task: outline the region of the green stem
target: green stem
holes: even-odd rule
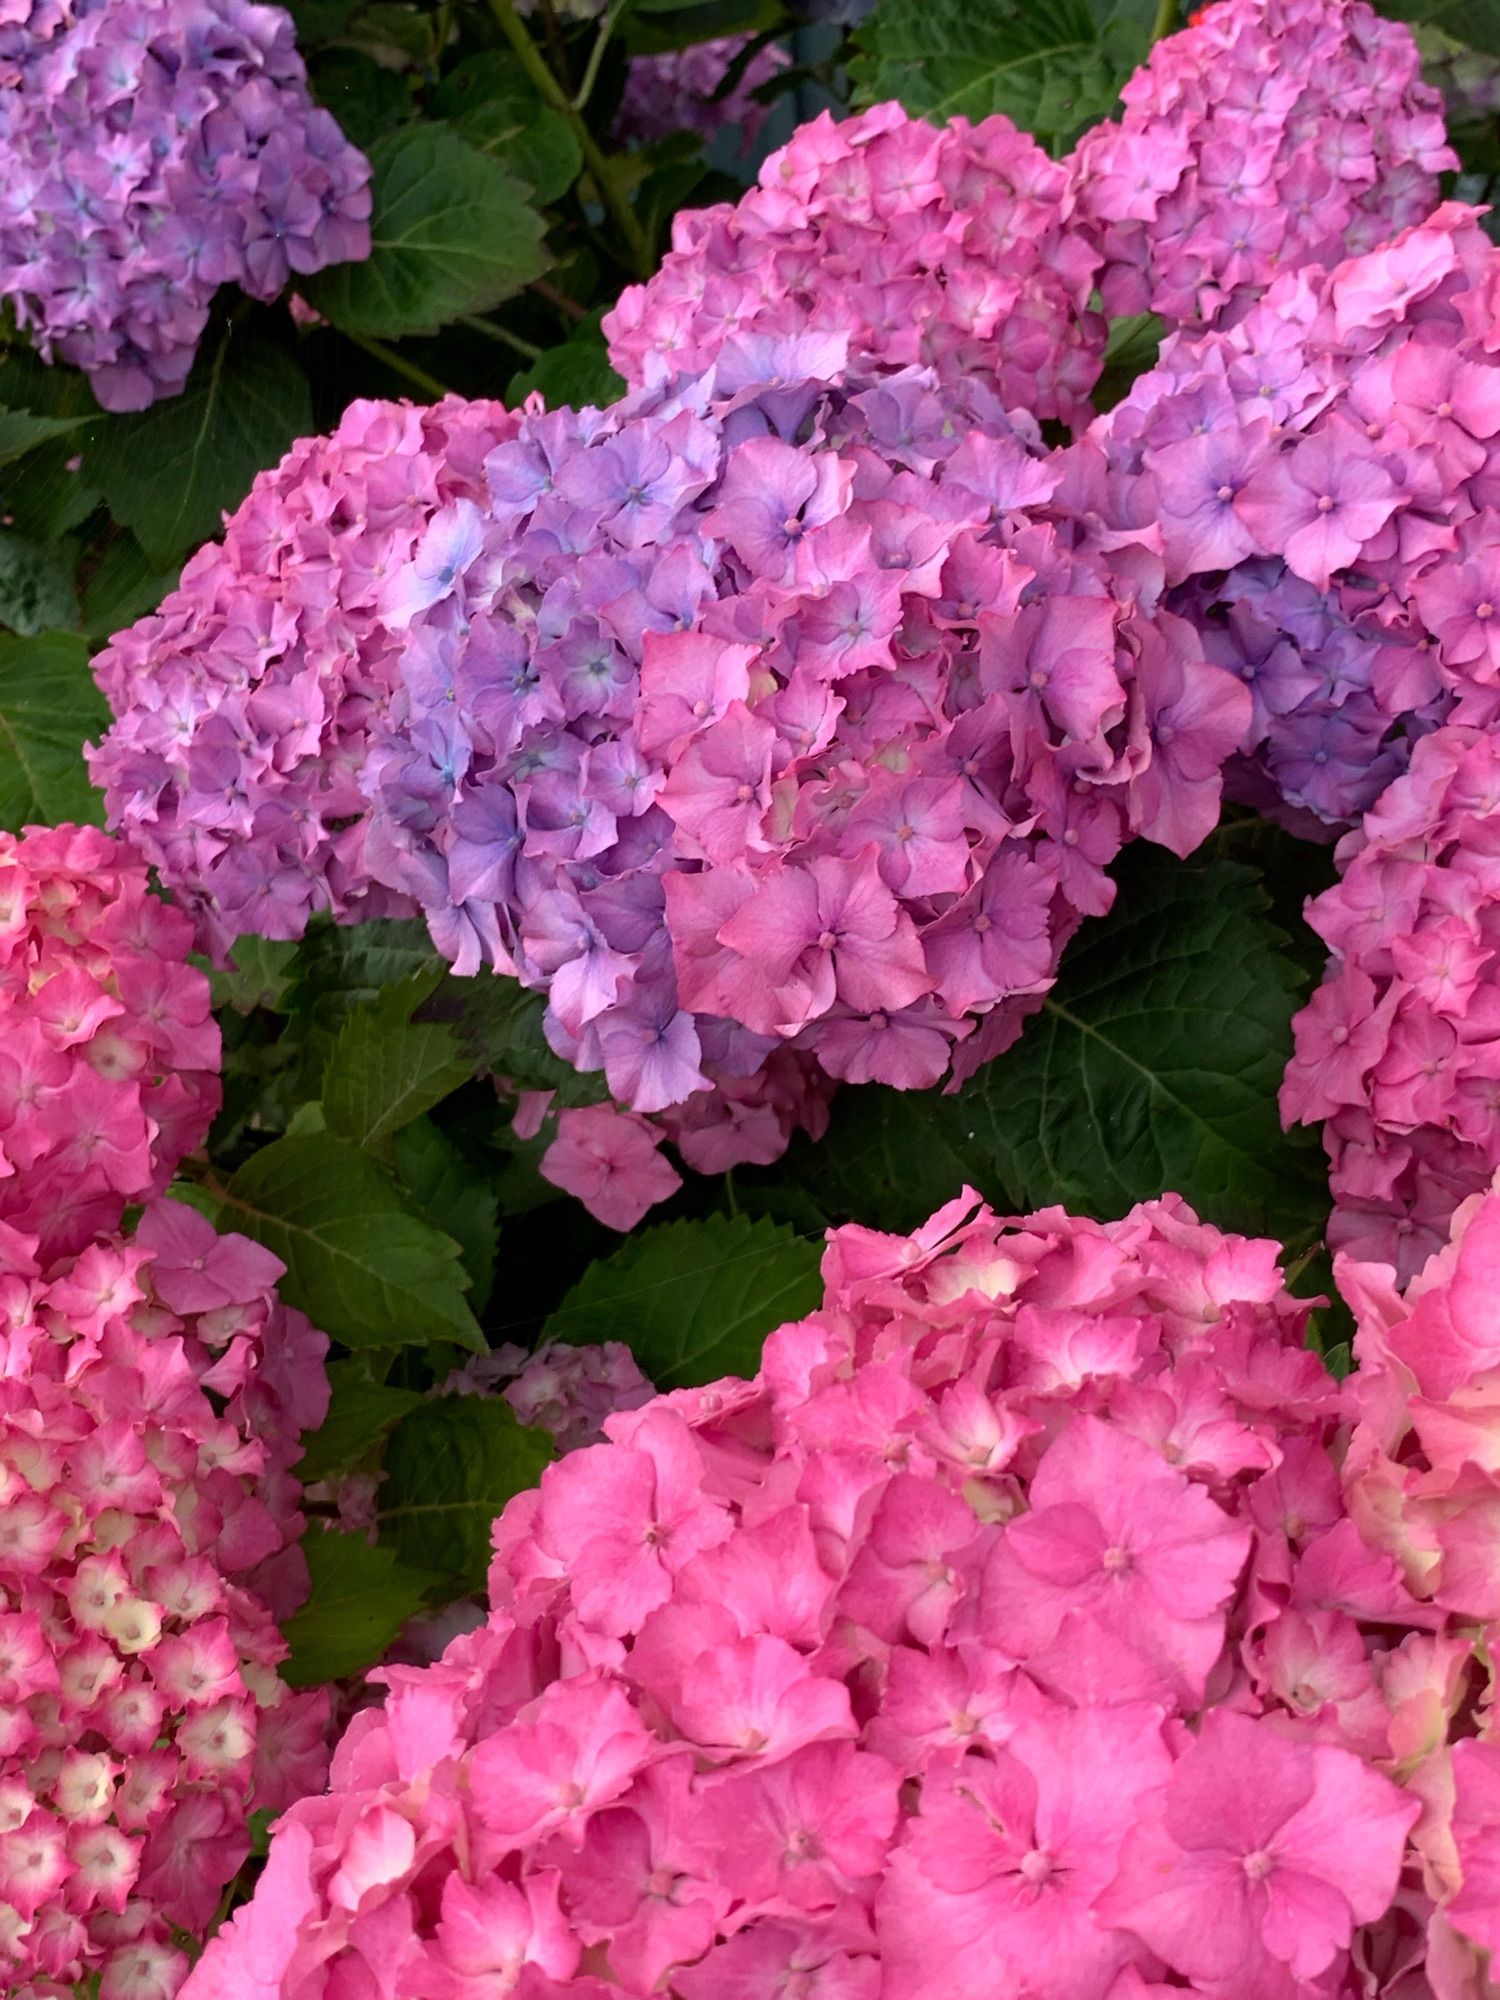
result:
[[[491,11],[526,74],[544,101],[566,118],[572,128],[602,204],[621,233],[629,253],[627,261],[641,278],[650,277],[652,266],[651,252],[640,224],[618,184],[609,163],[575,105],[541,55],[510,0],[488,0]]]
[[[499,325],[474,315],[464,315],[459,322],[472,330],[510,348],[529,360],[538,360],[544,352],[543,348]]]
[[[533,280],[528,288],[572,321],[581,322],[589,315],[583,306],[544,279]]]
[[[581,113],[585,108],[595,86],[599,70],[607,44],[629,5],[631,0],[615,0],[615,4],[606,13],[592,47],[581,83],[572,101],[575,110]]]
[[[364,335],[344,330],[346,338],[378,361],[435,400],[440,399],[454,393],[447,385],[401,355],[385,343]]]
[[[1179,7],[1178,0],[1160,0],[1151,36],[1153,44],[1176,31],[1178,25]]]

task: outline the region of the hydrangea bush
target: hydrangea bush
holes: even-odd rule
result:
[[[0,1984],[18,2000],[984,2000],[1487,2000],[1500,1944],[1500,1549],[1493,1446],[1500,1196],[1493,920],[1499,386],[1489,16],[1411,27],[1357,0],[1229,0],[1201,9],[863,0],[670,5],[0,0],[0,1341]]]

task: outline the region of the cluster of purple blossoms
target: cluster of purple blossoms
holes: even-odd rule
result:
[[[804,125],[760,170],[759,183],[736,204],[680,213],[674,221],[673,248],[649,283],[628,289],[604,322],[612,363],[632,387],[708,368],[731,337],[831,332],[847,338],[850,362],[863,376],[922,364],[947,384],[977,383],[992,389],[1004,406],[1074,423],[1088,419],[1088,396],[1102,365],[1107,325],[1089,306],[1099,260],[1090,240],[1071,224],[1067,172],[1001,115],[974,126],[961,116],[939,130],[892,104],[882,104],[837,124],[826,114]]]
[[[613,133],[620,144],[644,145],[689,130],[709,141],[726,128],[738,131],[743,148],[751,144],[765,122],[769,110],[753,93],[788,66],[789,58],[777,43],[766,44],[749,57],[729,90],[722,88],[750,38],[741,35],[698,43],[682,50],[632,58]]]
[[[1216,823],[1222,761],[1244,738],[1250,699],[1232,676],[1205,662],[1186,622],[1148,608],[1161,571],[1144,552],[1102,553],[1088,476],[1103,459],[1047,460],[1030,429],[970,384],[962,423],[929,374],[844,381],[841,340],[730,344],[714,373],[595,411],[496,416],[356,405],[334,439],[305,445],[258,482],[219,548],[195,558],[179,592],[99,658],[99,678],[120,720],[92,759],[114,814],[221,946],[239,932],[295,937],[316,906],[351,915],[417,909],[460,974],[487,964],[547,993],[550,1043],[638,1116],[679,1108],[696,1145],[738,1158],[774,1159],[793,1126],[735,1092],[784,1054],[829,1077],[921,1088],[1006,1048],[1054,978],[1061,948],[1083,917],[1110,907],[1109,860],[1137,833],[1186,854]],[[450,444],[411,452],[428,424]]]
[[[0,192],[0,289],[45,359],[61,358],[86,370],[101,404],[112,410],[139,409],[184,387],[216,288],[232,282],[260,300],[274,299],[290,277],[369,255],[370,168],[330,115],[311,102],[289,15],[279,7],[226,0],[0,0],[0,150],[7,168]]]
[[[1278,273],[1361,253],[1426,216],[1437,205],[1437,175],[1459,164],[1446,142],[1441,97],[1421,81],[1418,51],[1406,26],[1382,20],[1364,0],[1220,0],[1196,13],[1188,29],[1160,41],[1121,92],[1125,114],[1088,131],[1069,162],[1078,223],[1092,232],[1104,257],[1099,286],[1110,316],[1156,311],[1174,326],[1197,327],[1233,322]]]
[[[1193,619],[1211,656],[1240,675],[1256,696],[1253,786],[1273,791],[1306,822],[1347,827],[1404,763],[1412,739],[1444,720],[1489,727],[1500,715],[1500,344],[1494,333],[1500,259],[1468,210],[1451,204],[1386,246],[1333,268],[1287,274],[1230,330],[1168,342],[1159,364],[1093,432],[1121,481],[1137,480],[1136,511],[1158,525],[1172,608]]]
[[[1414,1274],[1445,1238],[1450,1217],[1464,1198],[1488,1188],[1500,1164],[1500,863],[1500,743],[1492,731],[1446,726],[1418,743],[1408,771],[1392,784],[1338,851],[1342,879],[1309,905],[1308,918],[1333,953],[1324,982],[1295,1022],[1296,1046],[1280,1099],[1287,1122],[1323,1123],[1336,1209],[1330,1232],[1332,1242]]]

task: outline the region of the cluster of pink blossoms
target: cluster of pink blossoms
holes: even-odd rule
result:
[[[179,1160],[202,1143],[219,1103],[220,1035],[210,1011],[209,980],[186,962],[193,940],[192,921],[151,894],[145,866],[119,843],[93,828],[62,826],[0,837],[0,1222],[38,1236],[44,1259],[81,1250],[97,1230],[115,1228],[127,1205],[164,1190]]]
[[[1459,165],[1445,138],[1442,99],[1420,80],[1420,55],[1406,26],[1381,19],[1364,0],[1220,0],[1196,13],[1188,29],[1160,41],[1121,92],[1125,113],[1088,131],[1069,163],[1077,223],[1096,238],[1104,260],[1098,283],[1110,316],[1156,312],[1173,325],[1201,327],[1237,319],[1278,273],[1367,251],[1430,213],[1437,203],[1437,174]]]
[[[1280,1096],[1286,1122],[1322,1123],[1336,1206],[1331,1241],[1413,1273],[1444,1240],[1451,1213],[1464,1198],[1489,1185],[1500,1163],[1500,763],[1500,738],[1493,732],[1449,725],[1418,742],[1409,767],[1339,846],[1340,881],[1308,905],[1308,918],[1333,953],[1323,983],[1294,1023],[1295,1049]]]
[[[1488,727],[1500,718],[1500,351],[1494,331],[1500,257],[1468,210],[1451,204],[1381,248],[1333,268],[1288,274],[1229,331],[1168,342],[1159,364],[1093,432],[1142,518],[1156,524],[1171,593],[1165,602],[1195,622],[1212,657],[1243,677],[1256,703],[1254,795],[1283,799],[1310,823],[1347,824],[1375,799],[1406,758],[1412,738],[1445,719]]]
[[[851,363],[862,374],[928,366],[943,384],[982,383],[1006,406],[1073,423],[1087,420],[1089,394],[1102,364],[1106,324],[1088,305],[1100,259],[1087,238],[1073,226],[1066,171],[1001,115],[974,126],[960,116],[939,130],[890,103],[837,123],[826,113],[805,125],[760,170],[759,183],[736,204],[680,213],[673,222],[673,248],[649,283],[626,290],[604,322],[612,363],[633,387],[708,368],[735,335],[829,333],[846,337]]]
[[[0,0],[0,150],[7,166],[0,192],[0,289],[45,358],[58,357],[87,370],[101,404],[112,410],[137,409],[183,388],[218,285],[233,282],[258,299],[273,299],[292,276],[369,255],[370,165],[310,97],[289,14],[279,7],[227,0]]]
[[[1422,1885],[1408,1912],[1419,1925],[1428,1902],[1425,1969],[1415,1962],[1397,1993],[1424,2000],[1480,2000],[1491,1992],[1500,1954],[1500,1718],[1495,1707],[1496,1661],[1500,1656],[1500,1473],[1493,1446],[1500,1401],[1500,1192],[1473,1195],[1454,1216],[1452,1238],[1399,1296],[1390,1267],[1336,1260],[1338,1284],[1358,1314],[1357,1371],[1346,1384],[1355,1424],[1342,1468],[1347,1507],[1367,1543],[1390,1554],[1429,1616],[1394,1654],[1385,1682],[1392,1700],[1391,1768],[1424,1807],[1412,1837]],[[1344,1678],[1351,1654],[1334,1650],[1322,1671],[1329,1682]]]
[[[1337,1460],[1344,1396],[1302,1340],[1307,1309],[1284,1292],[1275,1245],[1220,1235],[1171,1196],[1103,1226],[1053,1210],[1003,1223],[964,1195],[909,1239],[849,1227],[831,1237],[823,1308],[770,1336],[759,1377],[666,1396],[608,1423],[610,1442],[562,1459],[496,1523],[489,1620],[425,1669],[387,1668],[385,1708],[358,1716],[335,1755],[330,1795],[301,1800],[280,1823],[257,1894],[210,1946],[183,2000],[322,2000],[365,1992],[550,2000],[744,2000],[793,1991],[830,2000],[982,1999],[1013,1987],[1039,2000],[1141,2000],[1186,1990],[1210,2000],[1348,2000],[1356,1993],[1410,1994],[1435,1898],[1406,1842],[1423,1806],[1387,1775],[1448,1726],[1459,1676],[1392,1556],[1366,1544],[1344,1506]],[[1448,1879],[1485,1863],[1464,1819]],[[1460,1805],[1481,1826],[1487,1795],[1476,1787]],[[1458,1895],[1444,1921],[1462,1928],[1472,1904]]]
[[[283,1806],[321,1784],[326,1764],[326,1696],[292,1694],[275,1671],[286,1649],[276,1626],[306,1595],[295,1463],[302,1433],[324,1419],[326,1339],[274,1299],[279,1260],[240,1236],[220,1236],[192,1209],[164,1200],[149,1206],[132,1237],[102,1236],[77,1256],[45,1268],[32,1238],[0,1223],[0,1983],[15,2000],[67,2000],[78,1981],[99,1976],[101,2000],[169,2000],[188,1967],[175,1933],[204,1936],[223,1891],[250,1852],[249,1811]]]
[[[687,130],[709,140],[728,128],[738,132],[743,147],[752,143],[765,121],[769,109],[752,94],[788,66],[789,58],[777,43],[765,44],[745,62],[731,89],[719,94],[750,38],[738,36],[697,43],[683,50],[631,58],[613,133],[621,144],[648,144]]]
[[[1054,978],[1063,943],[1113,892],[1105,867],[1130,834],[1188,853],[1217,820],[1220,764],[1244,737],[1250,700],[1232,676],[1205,663],[1185,622],[1138,608],[1155,586],[1150,557],[1116,564],[1089,539],[1085,471],[1045,460],[1033,431],[970,384],[964,423],[921,371],[841,386],[842,340],[730,344],[713,373],[591,412],[529,410],[492,445],[489,413],[355,406],[334,438],[302,446],[253,489],[221,549],[201,553],[163,609],[114,642],[95,665],[119,720],[91,761],[114,815],[221,944],[240,932],[295,936],[318,905],[345,915],[418,908],[460,974],[487,963],[547,993],[550,1043],[638,1116],[669,1112],[690,1161],[775,1158],[824,1077],[925,1087],[1006,1047]],[[399,451],[433,427],[447,450]]]

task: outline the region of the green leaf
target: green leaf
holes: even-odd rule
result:
[[[81,753],[82,743],[107,728],[111,713],[90,676],[86,643],[71,634],[52,632],[24,639],[0,633],[0,827],[12,832],[27,824],[101,823],[103,800],[91,785]]]
[[[660,1390],[707,1383],[727,1374],[749,1377],[758,1370],[763,1338],[783,1322],[805,1316],[820,1299],[820,1246],[769,1220],[713,1215],[656,1226],[628,1239],[619,1250],[591,1265],[545,1322],[544,1336],[572,1342],[624,1340],[643,1371]]]
[[[895,97],[910,112],[939,122],[959,114],[976,121],[1000,112],[1057,152],[1065,149],[1082,128],[1108,114],[1132,66],[1145,52],[1150,32],[1123,32],[1119,10],[1096,10],[1083,0],[965,0],[882,0],[854,34],[858,54],[849,67],[859,101],[866,104]]]
[[[742,1187],[746,1199],[795,1221],[804,1219],[803,1202],[812,1201],[826,1223],[854,1222],[906,1234],[959,1192],[966,1181],[1003,1204],[1005,1191],[994,1183],[992,1166],[968,1140],[954,1113],[954,1102],[934,1092],[909,1092],[869,1085],[842,1088],[834,1099],[829,1130],[817,1143],[800,1134],[776,1168],[753,1174],[736,1170],[736,1185]],[[795,1208],[784,1201],[789,1189],[798,1200]]]
[[[222,515],[245,498],[256,473],[277,462],[293,440],[315,428],[307,380],[290,353],[250,328],[231,325],[204,345],[184,393],[101,426],[85,453],[85,473],[102,489],[116,520],[133,530],[147,556],[161,568],[219,531]]]
[[[249,1013],[258,1008],[279,1012],[289,983],[296,946],[291,942],[245,936],[234,940],[228,966],[208,968],[214,1009],[232,1008],[239,1013]]]
[[[535,86],[508,54],[491,51],[471,57],[458,65],[431,96],[430,107],[433,117],[448,121],[459,135],[479,150],[499,159],[530,187],[537,202],[545,204],[557,200],[577,178],[582,168],[581,151],[573,129],[563,115],[540,100]]]
[[[1500,54],[1500,0],[1377,0],[1377,12],[1411,25],[1437,28],[1458,42],[1491,54]]]
[[[121,532],[110,541],[85,584],[83,595],[83,631],[92,642],[103,642],[155,608],[177,581],[177,568],[156,569],[132,535]]]
[[[344,1679],[378,1663],[404,1624],[424,1608],[427,1593],[440,1581],[439,1576],[407,1566],[390,1548],[370,1545],[361,1534],[312,1528],[302,1543],[313,1586],[309,1602],[283,1628],[292,1651],[281,1672],[293,1687],[308,1687]]]
[[[298,43],[303,49],[342,32],[364,4],[364,0],[287,0],[297,31]]]
[[[459,1244],[409,1211],[382,1167],[349,1141],[324,1132],[282,1137],[253,1155],[218,1196],[224,1226],[246,1233],[273,1251],[288,1268],[280,1288],[286,1300],[351,1349],[420,1345],[435,1337],[449,1338],[474,1351],[484,1351],[483,1339],[464,1296],[467,1281],[459,1261]]]
[[[612,369],[600,324],[605,308],[599,308],[577,327],[564,343],[547,351],[530,368],[512,377],[505,396],[511,408],[518,407],[527,395],[539,390],[550,408],[606,407],[625,393],[625,381]]]
[[[404,1560],[446,1573],[470,1588],[482,1587],[490,1559],[492,1523],[513,1496],[534,1486],[552,1455],[552,1441],[546,1434],[523,1427],[500,1397],[450,1396],[429,1400],[402,1420],[390,1437],[385,1456],[386,1476],[381,1489],[380,1524]]]
[[[75,582],[77,551],[70,543],[44,543],[0,530],[0,627],[29,638],[50,630],[72,630],[78,626],[78,606]]]
[[[472,978],[450,977],[421,1009],[422,1017],[450,1023],[470,1070],[505,1078],[520,1089],[555,1090],[560,1104],[576,1106],[600,1102],[609,1093],[602,1073],[584,1075],[553,1052],[543,1033],[546,999],[513,979],[483,969]]]
[[[350,1015],[337,1037],[324,1072],[322,1102],[329,1131],[377,1153],[395,1132],[433,1107],[470,1078],[470,1067],[451,1031],[441,1024],[411,1022],[412,1007],[424,996],[422,975],[414,982],[404,982]]]
[[[1084,928],[1067,952],[1058,982],[1013,1049],[978,1072],[944,1108],[1020,1205],[1058,1204],[1095,1217],[1115,1216],[1139,1200],[1175,1190],[1218,1226],[1274,1234],[1291,1244],[1315,1240],[1328,1205],[1321,1155],[1310,1136],[1282,1134],[1275,1096],[1291,1049],[1290,1017],[1302,999],[1303,974],[1286,952],[1287,939],[1267,918],[1268,899],[1254,870],[1226,861],[1166,868],[1133,863],[1111,915]]]
[[[1161,342],[1166,332],[1165,324],[1157,314],[1147,313],[1115,320],[1110,324],[1102,374],[1093,394],[1094,407],[1101,411],[1112,409],[1127,393],[1137,378],[1155,366]]]
[[[383,337],[435,332],[454,318],[487,310],[515,293],[546,268],[542,223],[521,184],[506,167],[442,126],[422,125],[388,136],[371,149],[374,203],[372,255],[366,262],[337,265],[302,286],[305,297],[334,324],[352,332]]]
[[[427,1117],[420,1117],[395,1134],[392,1144],[393,1166],[403,1191],[416,1212],[457,1239],[472,1287],[471,1302],[481,1312],[493,1288],[497,1253],[499,1200],[494,1164],[473,1161]]]
[[[296,1476],[305,1486],[353,1465],[371,1455],[402,1418],[425,1401],[420,1392],[394,1387],[372,1378],[368,1366],[368,1355],[332,1362],[328,1367],[331,1393],[329,1411],[323,1425],[307,1439],[306,1449],[296,1468]]]
[[[313,1009],[321,1002],[335,1002],[341,1016],[376,998],[383,990],[405,980],[445,968],[421,919],[381,919],[354,926],[340,926],[326,920],[312,925],[297,949],[287,1003],[293,1011]]]
[[[37,416],[23,410],[0,409],[0,466],[20,457],[38,445],[73,430],[86,419],[81,415],[60,417]]]
[[[351,143],[366,150],[409,117],[412,109],[411,94],[403,76],[383,66],[367,54],[348,48],[335,48],[324,53],[309,65],[310,80],[319,103],[330,111]]]

